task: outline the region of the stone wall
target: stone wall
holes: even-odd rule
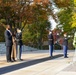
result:
[[[6,49],[5,42],[0,42],[0,55],[2,55],[6,53]],[[30,51],[35,50],[36,50],[38,49],[27,46],[23,45],[22,48],[22,52]]]

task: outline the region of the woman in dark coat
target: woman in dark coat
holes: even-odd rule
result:
[[[17,45],[17,60],[23,60],[21,59],[22,47],[23,43],[22,42],[22,34],[21,30],[17,29],[16,37]]]

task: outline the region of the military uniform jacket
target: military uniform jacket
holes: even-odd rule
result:
[[[48,37],[48,41],[49,45],[53,45],[54,43],[54,39],[52,34],[49,34]]]
[[[64,46],[68,46],[68,37],[64,37],[63,40],[63,44]]]

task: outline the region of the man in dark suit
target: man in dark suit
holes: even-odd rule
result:
[[[6,51],[6,56],[7,62],[12,62],[11,59],[12,46],[13,42],[12,44],[12,34],[10,30],[10,25],[7,25],[5,32],[5,39]]]
[[[64,58],[67,58],[67,54],[68,46],[68,38],[66,33],[64,34],[63,43],[63,48],[64,54]]]
[[[53,56],[53,50],[54,40],[53,36],[52,31],[49,31],[48,40],[49,44],[49,48],[50,56]]]

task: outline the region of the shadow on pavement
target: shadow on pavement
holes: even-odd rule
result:
[[[3,74],[17,70],[19,70],[19,69],[27,67],[33,65],[43,62],[54,59],[64,56],[61,54],[58,55],[56,55],[52,57],[48,57],[39,59],[32,60],[30,61],[24,62],[17,64],[13,65],[0,68],[0,75]]]

